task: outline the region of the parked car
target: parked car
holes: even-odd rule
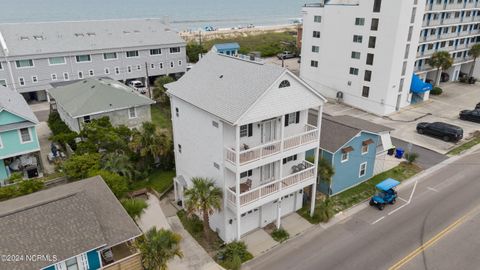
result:
[[[480,109],[476,109],[474,110],[464,110],[459,113],[459,115],[460,119],[469,121],[476,122],[480,123]]]
[[[133,80],[128,83],[128,85],[134,89],[142,94],[144,94],[148,91],[147,90],[141,81],[137,80]]]
[[[457,141],[463,138],[463,129],[457,126],[441,122],[434,122],[432,123],[422,122],[418,124],[416,128],[418,133],[428,135],[439,138],[443,139],[445,141]]]
[[[288,59],[295,58],[295,54],[291,52],[287,51],[284,51],[284,52],[277,54],[277,56],[280,60],[284,59]]]

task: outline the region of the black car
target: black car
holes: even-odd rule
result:
[[[475,109],[476,110],[480,110],[480,103],[477,103]]]
[[[474,110],[464,110],[459,113],[459,115],[460,119],[469,121],[476,122],[480,123],[480,109],[476,109]]]
[[[457,126],[441,122],[428,123],[426,122],[422,122],[418,124],[416,129],[418,133],[440,138],[446,141],[457,141],[463,138],[463,129]]]

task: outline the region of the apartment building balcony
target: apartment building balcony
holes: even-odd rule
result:
[[[463,9],[465,8],[465,4],[463,3],[454,3],[450,4],[446,4],[445,8],[443,9],[448,10],[456,10]]]
[[[239,204],[240,211],[243,212],[250,210],[294,192],[314,183],[317,166],[305,160],[292,167],[295,168],[285,176],[278,179],[273,179],[256,187],[251,187],[253,180],[249,178],[240,184],[240,192],[237,194],[235,187],[228,187],[226,197],[228,206],[235,212],[237,211],[237,203]],[[239,196],[239,200],[237,201],[237,195]]]
[[[237,165],[244,165],[259,160],[306,145],[310,144],[318,141],[319,129],[316,127],[305,123],[301,131],[296,134],[286,137],[283,139],[276,140],[253,147],[241,142],[241,147],[239,152],[237,152],[234,147],[225,147],[225,158],[230,164]],[[239,158],[237,160],[237,153]]]
[[[451,18],[446,19],[445,18],[442,22],[443,25],[458,24],[462,22],[462,18],[460,17],[456,18],[452,16]]]
[[[430,4],[428,8],[428,10],[432,11],[436,11],[443,10],[445,9],[447,5],[444,3],[440,4]]]
[[[471,2],[469,2],[465,3],[464,9],[465,7],[465,9],[469,9],[476,8],[478,5],[479,4],[475,1]]]
[[[438,26],[442,24],[442,20],[440,19],[435,20],[431,19],[432,20],[428,20],[424,21],[423,27],[424,26]]]

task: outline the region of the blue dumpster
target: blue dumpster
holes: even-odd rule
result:
[[[396,149],[395,158],[400,159],[403,157],[404,153],[405,152],[403,148],[398,148]]]

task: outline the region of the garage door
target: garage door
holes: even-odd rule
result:
[[[241,215],[241,234],[243,235],[251,231],[260,227],[260,218],[258,209],[253,209],[255,210],[250,210],[250,211]]]
[[[282,199],[281,206],[282,216],[284,216],[291,213],[295,211],[295,193],[292,193],[292,194],[285,196]]]

